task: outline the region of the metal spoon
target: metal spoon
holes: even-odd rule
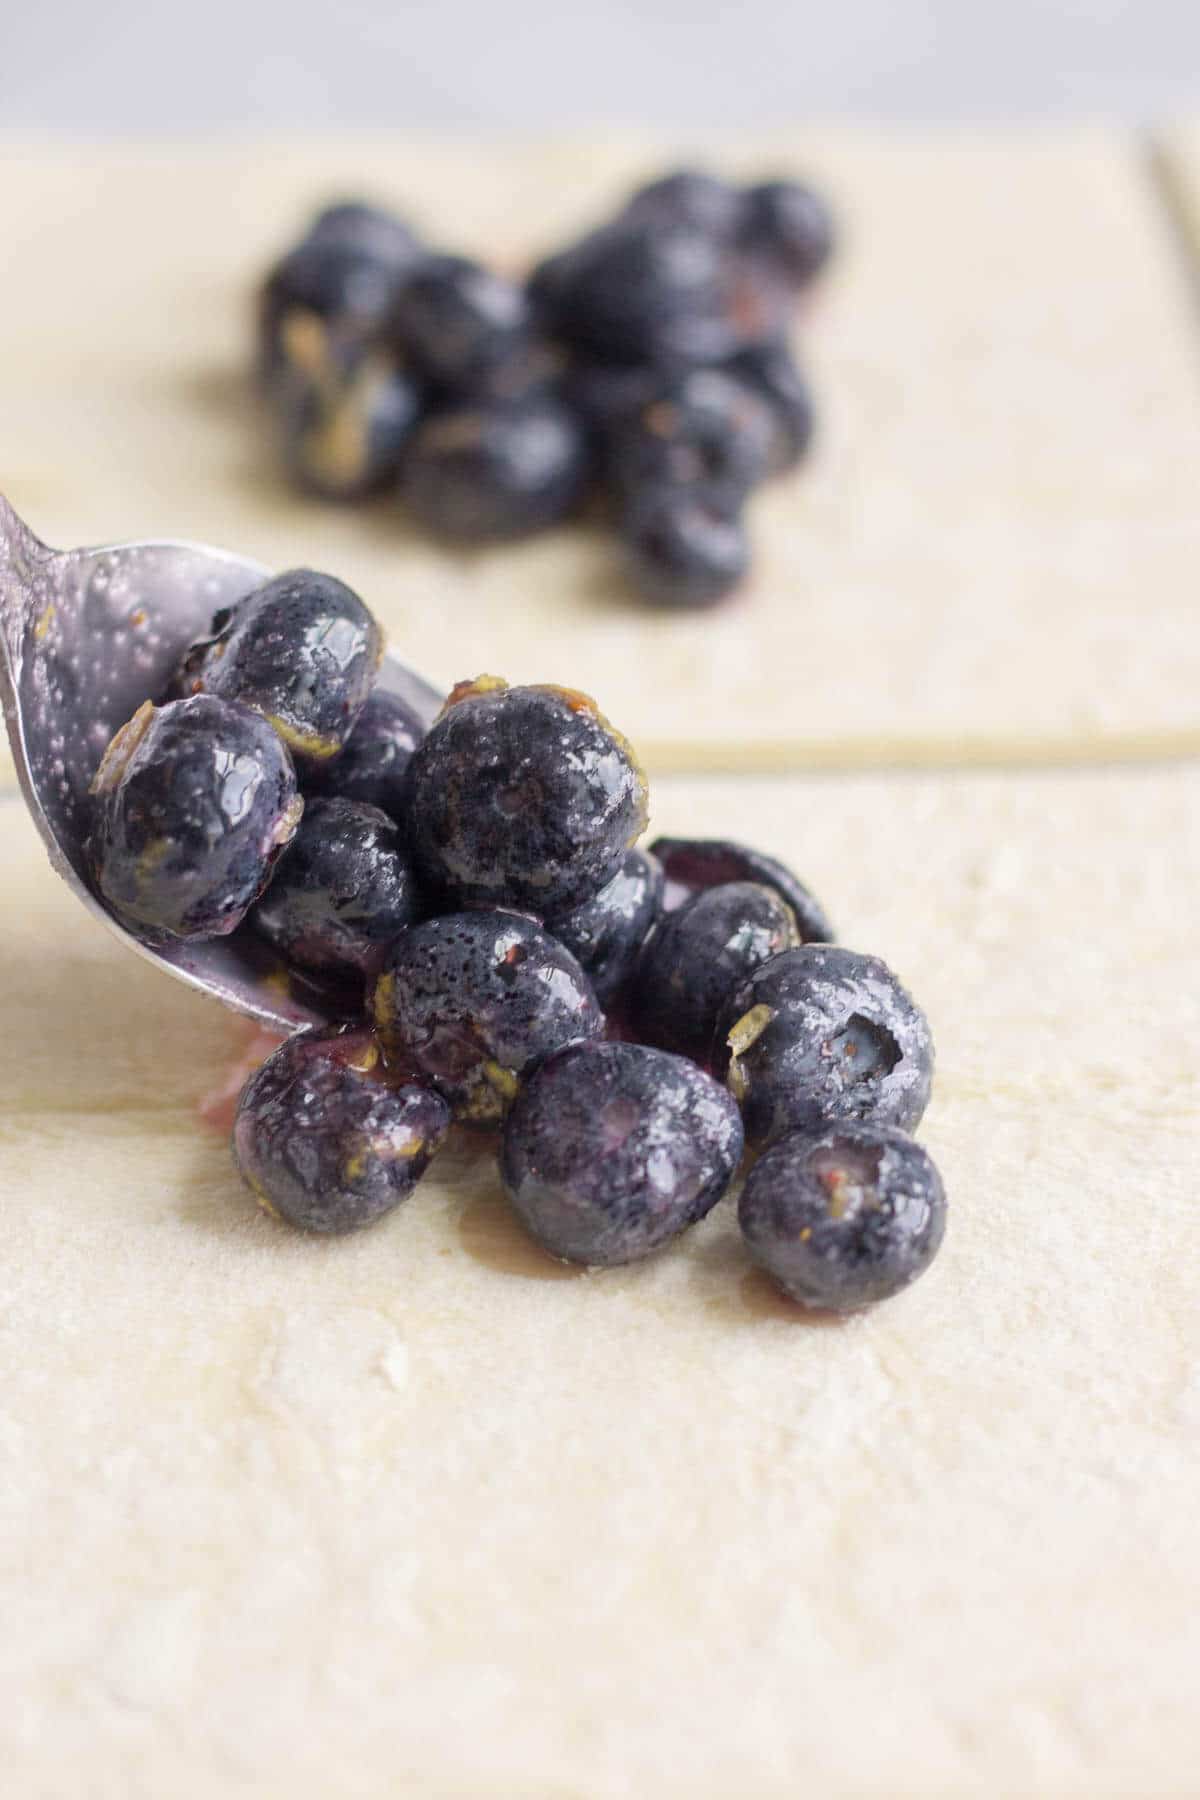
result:
[[[213,613],[245,596],[272,573],[256,562],[203,546],[171,541],[148,541],[55,553],[39,541],[0,494],[0,695],[21,788],[54,867],[85,907],[131,950],[233,1009],[282,1030],[328,1019],[337,1009],[315,989],[310,993],[291,982],[280,960],[246,927],[226,938],[181,943],[166,950],[147,947],[108,911],[90,885],[83,851],[89,827],[89,785],[110,737],[146,699],[159,700],[185,647],[208,629]],[[422,678],[389,655],[380,669],[379,682],[431,722],[443,697]]]

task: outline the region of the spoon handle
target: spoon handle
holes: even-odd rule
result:
[[[4,495],[0,493],[0,692],[11,734],[16,710],[16,692],[27,637],[41,604],[48,603],[47,567],[54,555],[25,525]]]
[[[78,891],[79,885],[69,855],[61,844],[30,766],[26,737],[23,689],[27,684],[31,645],[37,646],[38,621],[52,618],[56,554],[41,542],[18,515],[4,495],[0,493],[0,701],[21,792],[58,873]]]

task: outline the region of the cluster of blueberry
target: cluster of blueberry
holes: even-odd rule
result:
[[[284,467],[304,491],[348,501],[397,488],[412,517],[449,542],[476,544],[524,535],[564,519],[597,485],[607,493],[633,583],[647,599],[669,606],[710,605],[737,586],[750,562],[742,508],[753,487],[802,458],[814,427],[810,394],[785,342],[796,303],[827,261],[833,244],[829,211],[812,189],[777,180],[738,190],[705,173],[684,170],[642,187],[613,220],[540,264],[523,286],[459,256],[430,253],[402,220],[373,206],[347,202],[327,208],[265,279],[259,313],[259,367]]]
[[[551,1254],[589,1265],[619,1264],[652,1252],[713,1208],[753,1152],[738,1208],[749,1249],[800,1303],[845,1311],[887,1296],[920,1274],[939,1248],[946,1206],[936,1169],[911,1136],[929,1097],[934,1052],[925,1018],[883,962],[836,946],[820,904],[780,862],[732,843],[663,839],[643,851],[648,789],[630,747],[584,694],[560,687],[512,687],[492,676],[461,683],[429,730],[399,699],[373,686],[382,646],[377,624],[354,592],[330,577],[299,570],[276,578],[214,619],[210,636],[188,649],[161,706],[147,702],[111,742],[96,775],[89,855],[98,891],[129,926],[151,941],[224,935],[246,922],[303,977],[332,983],[345,1024],[296,1033],[249,1080],[238,1104],[233,1147],[240,1172],[270,1213],[311,1231],[340,1232],[370,1223],[410,1195],[455,1120],[498,1133],[502,1181],[517,1215]]]

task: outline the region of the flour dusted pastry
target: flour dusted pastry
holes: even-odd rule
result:
[[[97,151],[95,192],[81,211],[73,156],[11,141],[0,167],[0,234],[10,262],[1,311],[8,340],[23,347],[7,364],[0,432],[0,486],[46,539],[63,545],[166,532],[243,549],[285,569],[319,528],[321,561],[367,597],[405,661],[448,686],[468,663],[538,681],[578,669],[655,770],[912,761],[1140,757],[1197,746],[1193,575],[1200,558],[1194,472],[1200,461],[1192,312],[1140,162],[1122,134],[979,135],[959,145],[938,134],[794,133],[691,144],[697,158],[734,177],[776,167],[809,176],[828,192],[845,232],[822,301],[805,327],[821,426],[802,473],[769,484],[749,509],[758,568],[744,599],[719,615],[651,617],[626,604],[618,554],[606,537],[568,528],[531,543],[449,557],[383,508],[365,522],[265,485],[243,387],[248,299],[280,236],[327,193],[367,190],[413,214],[416,225],[511,275],[606,212],[662,160],[662,146],[633,135],[476,149],[387,137],[132,158],[120,150]],[[81,266],[92,272],[85,321],[74,320],[69,347],[46,293],[73,291]],[[44,221],[66,209],[71,230],[48,232]],[[204,262],[203,304],[194,280],[198,245]],[[154,232],[129,232],[131,218],[156,220]]]
[[[84,1759],[94,1792],[208,1799],[237,1782],[251,1794],[384,1800],[398,1785],[471,1797],[833,1795],[1186,1793],[1197,1740],[1191,1663],[1160,1648],[1189,1640],[1199,1579],[1190,1448],[1199,1416],[1194,1275],[1186,1255],[1200,1154],[1192,897],[1200,884],[1200,787],[1194,771],[658,782],[659,829],[768,843],[838,901],[842,941],[876,947],[921,992],[939,1041],[939,1087],[924,1130],[956,1208],[938,1263],[912,1290],[841,1326],[808,1325],[748,1259],[728,1200],[687,1233],[675,1254],[588,1276],[545,1258],[510,1216],[488,1159],[451,1143],[394,1214],[352,1239],[291,1235],[248,1205],[221,1131],[199,1132],[195,1108],[239,1052],[247,1028],[127,952],[78,909],[15,803],[0,808],[5,917],[0,1141],[3,1597],[21,1638],[0,1716],[6,1787],[14,1793],[76,1794]]]

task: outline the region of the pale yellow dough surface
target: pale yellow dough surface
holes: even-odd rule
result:
[[[0,486],[48,541],[66,544],[144,535],[187,536],[231,547],[280,567],[312,562],[351,580],[384,619],[398,653],[443,683],[483,670],[588,685],[656,768],[1145,756],[1200,745],[1200,650],[1193,627],[1199,546],[1200,399],[1188,296],[1133,141],[1101,134],[824,133],[674,146],[632,136],[520,144],[392,140],[252,143],[241,148],[0,143],[1,342]],[[297,502],[278,483],[246,389],[250,293],[265,264],[328,194],[363,188],[411,208],[432,239],[515,267],[603,213],[638,176],[685,150],[732,170],[795,169],[828,189],[844,228],[844,246],[803,341],[823,418],[820,445],[807,471],[766,491],[752,509],[758,573],[744,600],[709,618],[650,615],[627,601],[608,534],[574,529],[491,554],[449,555],[414,535],[388,504],[362,516]]]
[[[509,1220],[487,1163],[456,1153],[397,1216],[352,1242],[312,1243],[261,1219],[195,1109],[242,1039],[233,1020],[121,951],[56,882],[17,804],[0,805],[4,930],[0,940],[0,1369],[0,1786],[16,1800],[392,1799],[396,1795],[562,1800],[794,1800],[799,1797],[1194,1795],[1198,1762],[1200,1341],[1195,1266],[1200,1070],[1200,774],[1178,771],[660,781],[655,829],[736,833],[791,858],[833,907],[845,941],[889,956],[931,1011],[941,1056],[926,1138],[945,1171],[953,1211],[944,1253],[925,1281],[872,1315],[838,1326],[797,1318],[743,1259],[727,1204],[669,1254],[625,1273],[573,1274],[543,1259]]]

